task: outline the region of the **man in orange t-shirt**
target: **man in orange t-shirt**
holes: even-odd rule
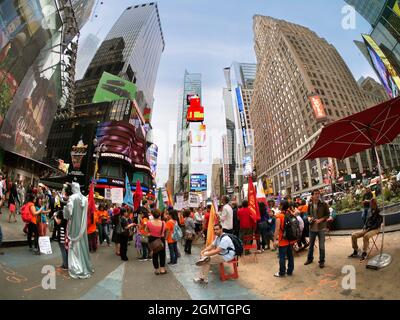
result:
[[[99,218],[99,214],[97,210],[93,213],[93,218],[89,217],[88,225],[87,230],[88,239],[89,245],[89,251],[92,252],[96,252],[97,248],[97,223]]]
[[[174,230],[175,224],[179,224],[178,220],[179,222],[178,212],[175,210],[171,211],[167,214],[167,222],[165,227],[167,236],[167,241],[169,249],[170,255],[170,261],[168,264],[172,265],[176,265],[177,263],[179,253],[178,252],[177,241],[173,240],[172,237]]]
[[[273,275],[276,277],[283,277],[287,274],[288,276],[292,276],[294,269],[293,244],[297,241],[290,241],[283,238],[284,225],[285,215],[287,214],[291,214],[289,211],[289,201],[283,200],[280,205],[282,207],[280,208],[281,212],[276,216],[275,239],[275,246],[279,248],[279,265],[280,267],[278,272]],[[286,257],[288,261],[288,266],[286,271]]]

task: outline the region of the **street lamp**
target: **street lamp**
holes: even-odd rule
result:
[[[107,148],[104,143],[98,145],[98,140],[95,138],[94,137],[93,144],[95,148],[95,152],[94,156],[96,160],[95,165],[93,177],[93,183],[97,182],[96,181],[96,176],[98,168],[98,160],[100,156],[100,154],[107,151]]]

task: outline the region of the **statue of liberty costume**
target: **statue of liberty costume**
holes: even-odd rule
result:
[[[90,259],[87,232],[87,212],[88,202],[87,198],[82,195],[80,191],[80,185],[74,181],[72,184],[72,194],[69,198],[64,210],[64,218],[68,220],[67,233],[69,245],[68,256],[68,261],[69,275],[75,279],[83,279],[90,278],[94,271],[92,263]]]

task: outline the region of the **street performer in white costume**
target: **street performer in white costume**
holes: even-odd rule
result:
[[[70,276],[75,279],[83,279],[90,278],[94,271],[92,263],[90,259],[87,232],[87,212],[88,202],[87,198],[82,195],[80,191],[80,185],[74,181],[72,184],[71,191],[72,195],[69,196],[66,206],[64,208],[64,218],[68,220],[67,231],[67,241],[69,242],[68,249],[68,267]]]

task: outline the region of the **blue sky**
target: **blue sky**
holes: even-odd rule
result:
[[[355,39],[361,40],[360,34],[369,32],[371,28],[358,14],[354,30],[344,30],[341,25],[343,17],[342,8],[347,4],[342,0],[179,0],[158,0],[158,5],[166,46],[162,55],[154,94],[155,99],[152,123],[154,130],[154,141],[159,147],[158,183],[165,183],[168,176],[168,164],[173,145],[176,141],[176,125],[178,109],[181,105],[179,98],[182,90],[184,70],[202,73],[203,83],[203,104],[205,108],[205,121],[208,131],[207,150],[203,151],[203,155],[207,160],[193,167],[194,171],[211,174],[211,163],[212,159],[221,157],[221,136],[224,131],[224,118],[222,104],[222,89],[225,83],[222,69],[234,61],[255,63],[256,59],[253,47],[253,16],[257,14],[270,16],[306,26],[335,46],[346,62],[356,79],[368,75],[376,77],[368,63],[353,43]],[[81,35],[82,40],[88,33],[97,33],[102,40],[123,10],[130,5],[145,3],[131,0],[102,0],[103,4],[98,4],[91,19],[82,30]]]

